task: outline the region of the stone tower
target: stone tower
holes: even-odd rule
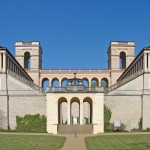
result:
[[[116,83],[117,79],[121,74],[131,63],[134,59],[134,54],[135,46],[134,42],[130,41],[111,41],[108,50],[108,69],[110,69],[111,73],[111,79],[112,84]]]
[[[39,85],[39,72],[41,68],[42,70],[42,49],[40,45],[40,42],[36,42],[38,41],[34,42],[16,42],[15,45],[15,57],[16,59],[21,65],[28,73],[32,78],[33,79],[35,84]]]

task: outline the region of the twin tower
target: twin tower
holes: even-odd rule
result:
[[[41,86],[41,82],[42,82],[40,78],[40,73],[42,69],[42,49],[40,44],[41,43],[36,41],[32,42],[24,42],[20,41],[22,42],[16,42],[15,45],[15,58],[28,73],[33,79],[35,84]],[[127,68],[134,59],[134,54],[135,46],[134,42],[130,41],[111,41],[108,50],[108,70],[110,73],[110,83],[109,85],[115,84],[118,78],[124,70],[125,69]],[[91,70],[93,69],[91,68],[90,68]]]

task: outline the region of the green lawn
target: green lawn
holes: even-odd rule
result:
[[[146,134],[144,135],[106,135],[91,137],[86,137],[85,140],[87,148],[87,150],[132,150],[150,150],[150,135],[146,135]]]
[[[63,145],[65,141],[65,138],[63,137],[48,136],[36,135],[0,135],[0,150],[59,150]]]

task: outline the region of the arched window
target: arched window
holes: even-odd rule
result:
[[[121,52],[120,55],[120,69],[125,69],[126,67],[126,53],[125,52]]]
[[[42,87],[45,91],[46,87],[49,87],[50,83],[49,85],[49,79],[47,78],[43,78],[42,81]]]
[[[108,86],[108,79],[106,78],[102,78],[101,81],[101,87],[107,88]]]
[[[24,68],[26,69],[30,69],[31,65],[30,57],[30,53],[29,52],[25,52],[24,55]]]

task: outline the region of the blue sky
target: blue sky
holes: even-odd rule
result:
[[[110,41],[116,40],[123,41],[135,41],[136,47],[136,54],[145,46],[150,45],[150,13],[149,8],[150,4],[150,0],[0,0],[0,46],[6,46],[14,56],[14,45],[15,41],[40,41],[43,51],[43,69],[93,69],[107,69],[107,51]]]

